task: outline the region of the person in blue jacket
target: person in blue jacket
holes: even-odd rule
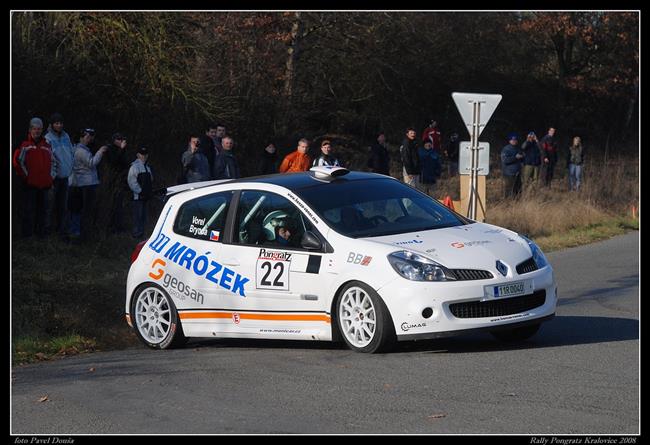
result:
[[[420,161],[421,170],[420,175],[420,190],[430,196],[433,196],[434,186],[441,173],[441,168],[440,156],[437,150],[434,151],[431,140],[426,140],[423,147],[418,148],[418,154]]]
[[[501,155],[502,170],[504,189],[504,196],[506,199],[510,197],[516,197],[521,191],[521,179],[522,161],[525,156],[518,145],[518,138],[516,133],[512,133],[508,135],[509,143],[502,148]]]

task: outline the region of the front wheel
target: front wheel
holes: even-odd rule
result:
[[[536,334],[542,324],[538,323],[536,324],[510,329],[492,331],[491,334],[496,338],[501,341],[508,342],[516,342],[525,340],[531,337]]]
[[[170,296],[156,284],[150,283],[140,286],[136,291],[132,306],[132,314],[136,335],[149,347],[155,349],[165,349],[183,346],[187,341],[180,324],[177,311]]]
[[[358,352],[371,353],[388,350],[392,347],[396,339],[393,323],[387,308],[379,296],[372,288],[361,282],[350,282],[340,292],[336,307],[337,319],[339,330],[348,346],[353,350]]]

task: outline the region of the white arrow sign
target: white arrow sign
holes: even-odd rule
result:
[[[477,137],[481,134],[502,98],[502,95],[498,94],[458,93],[460,92],[453,92],[452,97],[463,120],[471,137],[472,134],[472,126],[475,121],[474,117],[475,109],[474,104],[479,103],[481,107],[477,107],[480,111],[478,122],[478,130]]]

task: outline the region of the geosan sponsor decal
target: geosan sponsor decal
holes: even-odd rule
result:
[[[201,253],[194,250],[177,241],[167,248],[170,242],[170,238],[161,233],[148,246],[157,253],[161,253],[165,251],[163,257],[168,260],[173,262],[198,276],[203,278],[230,291],[235,294],[245,297],[246,285],[250,280],[231,269],[215,261],[209,256],[210,252]]]
[[[171,296],[183,300],[189,298],[200,304],[204,304],[204,295],[200,292],[185,283],[181,280],[173,276],[162,268],[158,268],[153,272],[149,272],[149,276],[155,280],[161,282],[163,287],[168,291]],[[166,262],[160,258],[156,258],[151,265],[152,269],[158,266],[166,266]]]

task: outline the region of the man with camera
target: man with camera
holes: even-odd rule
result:
[[[187,150],[183,153],[181,161],[183,167],[183,171],[185,182],[188,183],[206,181],[210,179],[210,168],[208,158],[200,149],[201,145],[200,139],[197,135],[192,135],[189,141]]]

